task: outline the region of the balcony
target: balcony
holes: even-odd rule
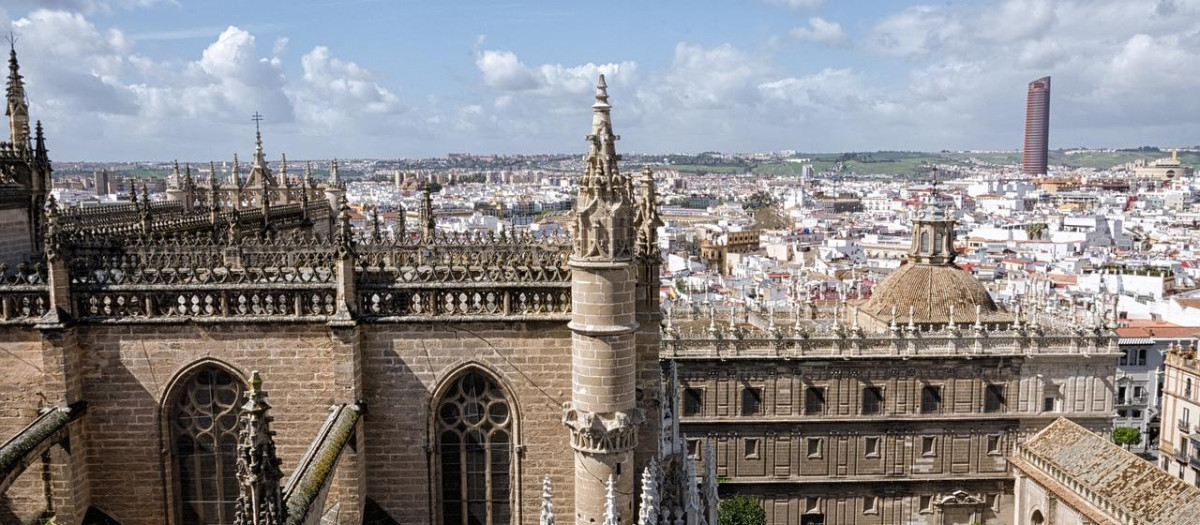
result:
[[[1188,458],[1188,465],[1195,469],[1200,469],[1200,455],[1193,455]]]
[[[1188,434],[1190,430],[1190,423],[1186,420],[1178,420],[1177,423],[1178,431],[1181,433]]]

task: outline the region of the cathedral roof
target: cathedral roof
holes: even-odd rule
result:
[[[871,297],[859,307],[861,312],[882,320],[891,320],[894,305],[898,323],[908,323],[910,310],[915,323],[950,323],[950,308],[954,306],[954,323],[972,323],[976,321],[976,306],[979,306],[981,322],[1011,322],[1011,317],[994,302],[986,288],[969,273],[953,265],[911,263],[902,266],[890,274],[873,289]]]

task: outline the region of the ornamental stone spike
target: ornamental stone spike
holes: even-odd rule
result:
[[[283,525],[286,516],[281,487],[282,474],[273,439],[274,432],[268,427],[273,418],[268,415],[270,406],[266,401],[267,394],[262,389],[262,380],[257,370],[251,374],[250,388],[246,393],[247,402],[241,407],[239,438],[237,450],[237,476],[239,483],[239,493],[234,520],[234,525]]]
[[[654,457],[643,471],[642,479],[641,498],[638,521],[638,525],[658,525],[660,500],[659,491],[662,475],[662,471],[657,457]]]
[[[543,483],[542,502],[540,513],[539,525],[555,525],[555,519],[552,498],[552,489],[550,475],[544,477]]]
[[[620,525],[620,515],[615,496],[614,485],[614,476],[610,474],[606,483],[605,501],[604,510],[604,518],[603,525]]]

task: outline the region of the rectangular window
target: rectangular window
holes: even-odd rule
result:
[[[698,388],[686,388],[684,391],[684,397],[683,416],[697,416],[701,415],[703,411],[704,391]]]
[[[1176,450],[1178,456],[1182,457],[1186,457],[1188,454],[1188,437],[1181,437],[1179,445],[1177,452]]]
[[[1127,411],[1124,409],[1119,409],[1117,412],[1119,418],[1126,418],[1127,416]]]
[[[820,511],[820,499],[817,497],[805,497],[805,513],[815,513]]]
[[[1056,412],[1056,396],[1046,396],[1043,401],[1043,412]]]
[[[921,409],[921,414],[934,414],[940,412],[942,397],[942,391],[940,386],[925,386],[922,388]]]
[[[1145,366],[1147,362],[1147,349],[1141,349],[1138,351],[1137,364],[1139,366]]]
[[[756,388],[748,387],[743,389],[742,394],[742,404],[741,415],[748,416],[759,415],[762,411],[762,388]]]
[[[930,495],[921,495],[919,498],[919,512],[924,513],[928,513],[933,512],[933,497]]]
[[[1118,366],[1125,366],[1129,362],[1132,355],[1134,351],[1133,349],[1127,349],[1124,353],[1119,359]]]
[[[1185,398],[1191,399],[1192,395],[1192,382],[1191,378],[1185,378],[1185,382],[1184,395]]]
[[[761,438],[744,438],[744,457],[747,459],[758,459],[760,456],[760,452]]]
[[[921,439],[921,450],[922,456],[930,457],[936,455],[935,448],[936,438],[932,436],[923,436]]]
[[[874,496],[865,496],[863,502],[863,514],[877,514],[879,504],[878,497]]]
[[[1145,401],[1140,401],[1140,397],[1141,398],[1145,397],[1145,390],[1143,386],[1137,386],[1135,385],[1133,389],[1133,394],[1136,402],[1141,403]]]
[[[865,456],[870,458],[875,457],[879,457],[879,437],[865,437]]]
[[[687,439],[686,441],[688,456],[692,458],[698,458],[700,439]]]
[[[990,455],[998,455],[1001,453],[1000,449],[1001,435],[987,435],[987,453]]]
[[[1117,390],[1116,400],[1117,404],[1125,404],[1127,398],[1126,394],[1127,394],[1127,386],[1119,386]]]
[[[990,493],[985,496],[985,500],[988,507],[995,511],[999,510],[998,503],[999,505],[999,494],[994,493]]]
[[[987,385],[985,389],[984,410],[985,413],[995,413],[1003,411],[1006,403],[1005,396],[1005,389],[1004,385]]]
[[[807,439],[807,458],[820,458],[822,454],[822,450],[823,438],[813,438],[811,437]]]
[[[1133,409],[1132,412],[1131,417],[1135,419],[1140,419],[1142,416],[1142,411],[1138,409]]]
[[[862,398],[861,415],[877,415],[882,412],[883,398],[882,387],[864,387],[862,393]]]
[[[825,388],[821,387],[808,387],[805,392],[805,415],[823,415],[825,404]]]

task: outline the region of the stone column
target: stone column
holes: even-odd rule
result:
[[[629,263],[589,264],[572,261],[573,319],[569,326],[573,331],[572,358],[572,400],[564,415],[564,421],[571,430],[571,444],[575,451],[575,501],[576,523],[602,523],[604,516],[606,483],[610,476],[614,478],[617,508],[624,523],[629,523],[633,516],[634,477],[633,450],[637,443],[637,433],[642,417],[636,405],[636,356],[635,333],[638,327],[633,301],[635,283],[633,266]]]

